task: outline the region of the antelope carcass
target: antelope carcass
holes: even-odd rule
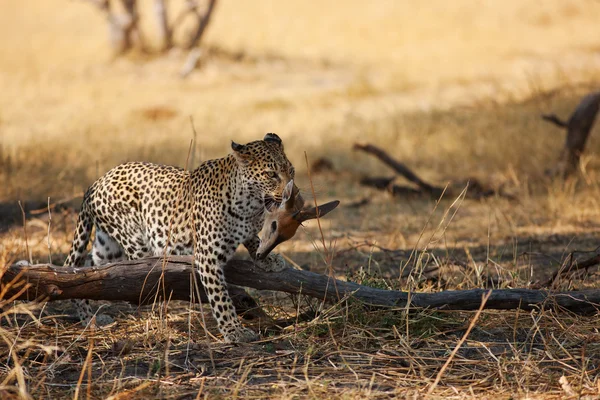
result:
[[[256,255],[258,259],[263,259],[279,244],[292,238],[295,234],[298,228],[303,222],[308,220],[322,217],[333,210],[340,204],[338,200],[314,207],[303,209],[304,202],[292,180],[285,186],[280,206],[273,210],[266,210],[265,221],[260,235],[260,244]]]

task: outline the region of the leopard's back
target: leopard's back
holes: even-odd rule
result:
[[[91,186],[87,201],[85,205],[92,217],[96,227],[111,236],[124,250],[128,259],[139,258],[149,255],[162,255],[167,249],[179,254],[191,253],[192,231],[188,228],[191,211],[190,186],[190,173],[180,168],[149,163],[131,162],[113,168]]]

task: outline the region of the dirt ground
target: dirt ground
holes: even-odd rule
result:
[[[540,113],[554,112],[566,119],[583,95],[598,89],[600,58],[600,1],[553,0],[537,4],[515,1],[431,1],[422,3],[385,1],[372,5],[357,1],[290,1],[220,2],[206,38],[200,68],[185,80],[177,76],[187,54],[175,51],[163,57],[135,53],[117,58],[110,55],[103,16],[85,1],[4,0],[0,7],[0,265],[6,267],[18,259],[61,264],[68,252],[82,193],[99,176],[122,161],[141,160],[184,166],[191,147],[191,164],[228,154],[231,139],[242,143],[276,131],[282,138],[305,197],[323,202],[338,198],[342,205],[322,221],[322,233],[313,221],[277,249],[296,267],[322,273],[332,269],[337,277],[380,288],[428,292],[477,288],[542,288],[571,255],[580,260],[596,254],[600,229],[600,132],[594,127],[576,179],[552,180],[544,172],[554,164],[564,141],[564,132],[540,119]],[[562,310],[457,312],[413,309],[368,310],[352,300],[325,306],[307,297],[249,290],[272,319],[288,321],[287,325],[245,321],[264,335],[260,342],[234,346],[221,343],[208,309],[182,302],[142,307],[105,303],[101,311],[116,321],[100,330],[82,327],[72,319],[70,305],[16,303],[0,298],[0,398],[47,398],[180,399],[205,398],[600,398],[600,315],[576,315]],[[430,182],[453,190],[439,200],[428,196],[397,196],[359,184],[364,176],[393,176],[394,172],[370,156],[353,150],[356,141],[378,145]],[[555,291],[599,288],[597,267],[583,273],[566,275],[553,285]],[[476,180],[500,193],[483,199],[462,198],[456,194]],[[333,169],[319,171],[308,167],[320,158],[330,161]],[[151,2],[143,2],[142,13],[149,13]],[[307,311],[315,318],[300,318]]]

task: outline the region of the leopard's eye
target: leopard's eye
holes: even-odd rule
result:
[[[279,175],[274,171],[265,171],[264,174],[268,177],[272,179],[279,179]]]

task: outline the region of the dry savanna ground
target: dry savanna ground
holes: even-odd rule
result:
[[[228,153],[230,139],[246,143],[274,130],[283,138],[289,157],[296,166],[299,184],[310,198],[313,186],[318,201],[341,200],[341,206],[323,221],[322,232],[312,222],[278,250],[299,267],[322,273],[331,268],[338,277],[381,288],[430,292],[450,289],[542,287],[573,251],[581,259],[596,251],[600,229],[600,127],[594,129],[577,178],[565,182],[545,177],[564,143],[564,132],[540,120],[539,114],[552,111],[566,118],[584,94],[598,89],[600,58],[600,2],[589,0],[505,1],[347,2],[321,1],[220,1],[205,41],[200,68],[184,81],[177,76],[186,55],[175,51],[162,58],[137,52],[116,59],[109,54],[104,17],[85,1],[2,0],[0,10],[0,266],[20,259],[61,264],[68,249],[82,192],[94,179],[121,161],[144,160],[183,166]],[[85,329],[71,319],[68,305],[16,303],[0,300],[0,397],[45,398],[346,398],[598,398],[600,394],[600,316],[581,316],[559,310],[458,312],[413,309],[369,310],[352,301],[324,305],[305,297],[250,291],[272,318],[293,321],[284,327],[246,322],[265,333],[261,342],[237,346],[221,344],[207,309],[181,302],[137,308],[122,304],[104,305],[102,312],[113,316],[117,322],[102,329]],[[474,178],[503,194],[484,199],[400,197],[358,185],[364,175],[393,175],[381,162],[351,149],[356,141],[375,143],[435,184],[462,188]],[[581,275],[567,275],[553,286],[560,290],[598,287],[596,268]],[[307,165],[324,156],[331,161],[334,170],[308,172]],[[473,321],[474,326],[456,353],[451,354]],[[147,15],[152,2],[142,1],[142,15]],[[300,318],[307,310],[317,313],[315,319]],[[18,201],[26,211],[24,224]],[[189,158],[190,140],[196,138]]]

